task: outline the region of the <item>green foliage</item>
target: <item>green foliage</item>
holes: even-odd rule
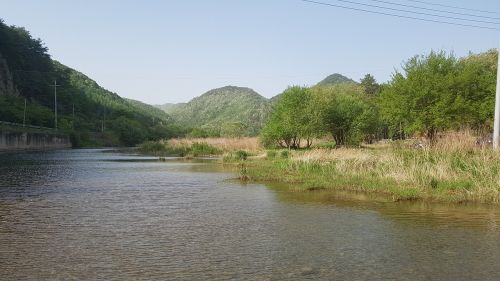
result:
[[[188,133],[188,137],[193,138],[203,138],[216,137],[220,137],[220,133],[218,129],[207,127],[209,128],[194,128]]]
[[[494,50],[488,52],[459,59],[444,52],[432,52],[426,56],[416,56],[407,61],[403,67],[404,73],[396,72],[391,80],[381,93],[378,102],[383,120],[388,126],[393,135],[399,132],[410,134],[417,133],[424,133],[432,139],[438,131],[468,127],[478,129],[484,126],[491,130],[491,117],[493,116],[497,54]]]
[[[265,145],[291,148],[295,149],[301,147],[301,142],[305,141],[304,147],[310,147],[313,138],[323,136],[329,132],[335,140],[336,145],[342,145],[346,144],[357,145],[363,140],[369,142],[376,137],[379,127],[378,112],[373,100],[363,94],[363,88],[355,84],[339,84],[334,86],[306,88],[298,87],[291,87],[284,92],[275,106],[275,110],[268,121],[262,132],[262,140]]]
[[[222,127],[220,133],[221,136],[230,137],[243,137],[248,128],[248,125],[242,122],[227,122],[222,125]]]
[[[0,19],[0,56],[6,59],[13,77],[14,82],[18,90],[22,93],[24,97],[31,98],[36,98],[42,105],[50,101],[52,96],[46,95],[50,90],[50,85],[53,80],[53,65],[46,48],[40,39],[34,39],[28,31],[22,27],[8,26]]]
[[[275,108],[271,116],[262,131],[261,137],[265,146],[275,146],[285,148],[299,148],[302,140],[306,141],[305,147],[310,147],[313,138],[321,131],[318,121],[316,111],[311,105],[311,96],[307,88],[295,86],[289,88],[282,93],[278,102],[276,103]]]
[[[377,111],[371,100],[364,96],[362,87],[355,85],[338,85],[338,86],[326,88],[317,87],[312,89],[314,98],[313,107],[320,115],[320,121],[323,126],[323,130],[330,133],[335,140],[336,145],[344,145],[346,144],[355,145],[375,134],[378,129],[378,122]]]
[[[223,152],[219,149],[206,143],[198,143],[194,142],[191,146],[188,153],[193,156],[195,157],[200,156],[213,155],[217,155],[222,153]]]
[[[246,160],[248,158],[249,154],[249,153],[243,150],[239,150],[234,153],[237,159],[238,158],[240,160]]]
[[[380,91],[380,86],[376,81],[374,77],[370,74],[367,74],[361,79],[360,84],[363,88],[366,95],[373,96],[377,95]]]
[[[333,74],[328,76],[317,84],[316,86],[320,86],[325,87],[335,86],[341,84],[357,84],[355,81],[349,78],[337,73],[335,73]]]
[[[113,131],[117,133],[120,140],[123,144],[127,146],[131,146],[141,142],[146,138],[145,136],[146,132],[144,127],[136,120],[130,119],[124,116],[120,116],[112,121],[112,127]]]
[[[285,159],[289,158],[289,151],[287,150],[282,150],[280,153],[280,158]]]
[[[247,160],[247,159],[250,155],[247,151],[241,150],[237,150],[239,151],[230,152],[225,154],[223,158],[224,163],[225,162],[238,161],[242,161]]]

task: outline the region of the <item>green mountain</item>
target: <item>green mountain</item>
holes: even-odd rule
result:
[[[23,123],[25,101],[26,103],[26,125],[54,128],[56,124],[54,116],[54,82],[57,82],[57,129],[71,134],[74,145],[92,146],[113,145],[134,145],[145,140],[169,137],[178,134],[179,130],[172,125],[172,118],[164,112],[141,102],[125,99],[114,93],[103,88],[87,76],[56,61],[52,60],[41,40],[32,38],[29,32],[23,28],[14,26],[7,26],[0,18],[0,121]]]
[[[358,84],[355,81],[347,77],[337,73],[330,75],[315,85],[318,86],[331,86],[341,84]]]
[[[192,133],[197,134],[230,136],[247,135],[254,135],[258,134],[271,110],[270,101],[249,88],[230,86],[220,88],[211,90],[200,96],[193,99],[185,104],[168,105],[166,108],[171,116],[181,125],[195,129]]]
[[[187,104],[185,103],[165,103],[167,104],[157,105],[153,105],[157,108],[167,113],[170,113],[178,108],[180,108]]]
[[[341,84],[358,84],[358,83],[351,79],[347,77],[337,73],[336,73],[326,77],[326,78],[316,84],[315,86],[321,86],[326,87],[333,86]],[[277,102],[280,98],[282,94],[280,93],[269,100],[272,105],[276,104]]]

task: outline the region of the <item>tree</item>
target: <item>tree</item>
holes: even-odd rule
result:
[[[355,85],[336,85],[338,86],[325,88],[317,87],[313,88],[313,101],[314,107],[318,112],[321,125],[321,132],[326,132],[330,133],[338,145],[345,145],[347,144],[356,145],[365,140],[371,141],[374,137],[378,128],[378,115],[375,107],[362,93],[362,87]]]
[[[488,123],[492,115],[495,90],[496,52],[492,51],[478,55],[471,55],[462,59],[458,59],[441,51],[442,52],[432,52],[426,56],[415,56],[404,64],[403,73],[396,72],[389,83],[383,90],[377,100],[384,120],[394,135],[397,131],[411,134],[420,133],[433,140],[437,132],[452,129],[459,129],[464,127],[478,128]]]
[[[313,116],[309,107],[311,99],[307,88],[295,86],[289,88],[282,93],[275,107],[274,111],[262,131],[262,139],[265,145],[276,145],[282,147],[295,149],[301,147],[301,141],[306,140],[305,146],[308,147],[312,144],[312,140],[319,130],[315,126],[316,122],[313,122]]]
[[[373,96],[377,95],[380,91],[380,86],[376,81],[374,77],[370,74],[366,74],[360,81],[361,86],[364,88],[364,92],[366,95]]]

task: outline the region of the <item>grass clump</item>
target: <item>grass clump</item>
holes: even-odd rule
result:
[[[199,143],[195,142],[189,147],[188,148],[188,153],[186,153],[190,156],[196,157],[203,156],[209,156],[222,154],[222,150],[219,149],[213,146],[206,143]]]
[[[250,155],[249,153],[243,150],[239,150],[237,151],[231,152],[224,154],[223,159],[224,162],[238,161],[247,160],[247,159]]]

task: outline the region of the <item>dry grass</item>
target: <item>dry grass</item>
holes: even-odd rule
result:
[[[331,150],[323,149],[294,152],[291,157],[291,161],[306,165],[317,165],[322,166],[324,171],[335,171],[337,175],[359,177],[372,180],[388,180],[402,186],[409,186],[417,189],[423,193],[456,196],[466,200],[500,202],[500,153],[493,150],[489,147],[481,147],[476,144],[477,138],[469,131],[454,132],[443,135],[431,146],[427,145],[417,148],[410,142],[402,143],[396,143],[389,147],[385,144],[380,146],[372,146],[368,149],[344,148]]]
[[[263,151],[259,138],[255,137],[243,137],[241,138],[193,138],[171,139],[167,141],[168,145],[174,148],[177,148],[190,146],[194,143],[204,143],[222,150],[226,152],[241,150],[256,152]]]
[[[478,146],[477,142],[478,138],[472,131],[468,130],[464,130],[457,132],[448,132],[439,136],[436,142],[432,147],[433,150],[449,152],[463,152],[480,149],[485,147]]]

